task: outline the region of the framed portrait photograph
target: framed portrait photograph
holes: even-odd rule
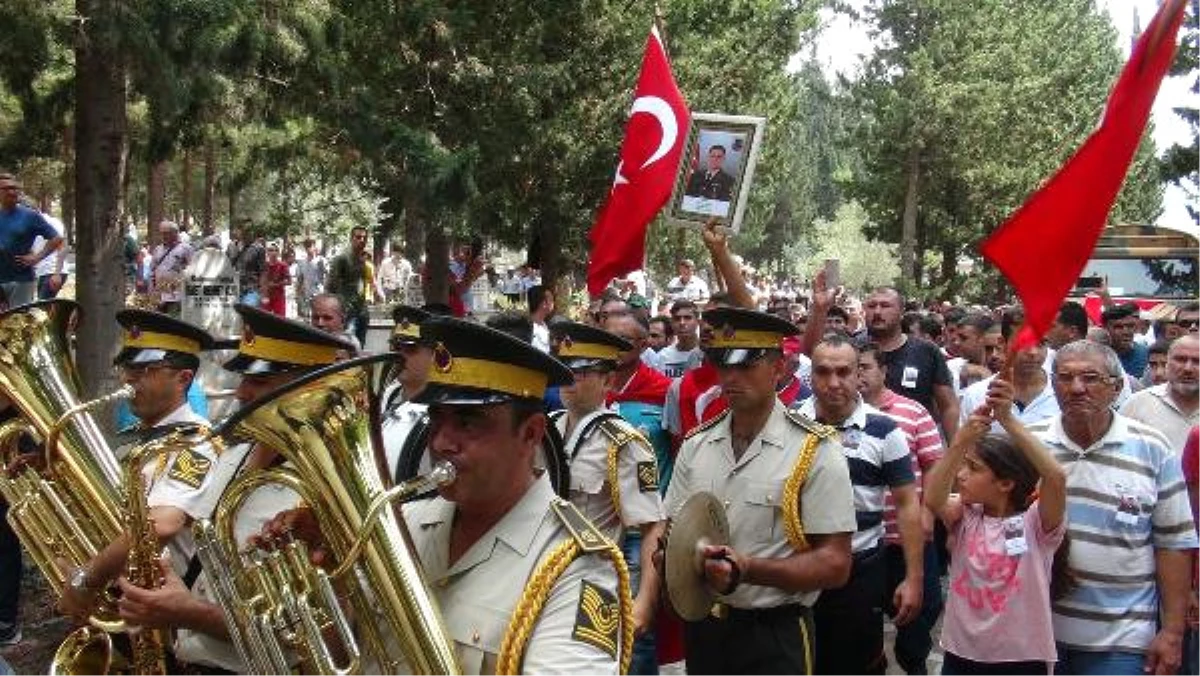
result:
[[[701,227],[714,216],[721,219],[721,227],[730,233],[737,234],[742,220],[765,126],[766,118],[704,113],[694,113],[687,143],[676,180],[667,216],[668,221],[679,225]]]

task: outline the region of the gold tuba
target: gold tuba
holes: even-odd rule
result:
[[[9,504],[8,522],[56,593],[61,594],[67,582],[55,559],[64,558],[72,567],[84,564],[122,533],[120,505],[121,467],[89,412],[94,407],[132,395],[132,388],[124,387],[114,394],[81,404],[79,394],[83,388],[68,345],[68,326],[79,305],[62,299],[23,305],[0,315],[0,389],[17,407],[23,416],[0,427],[0,493]],[[12,477],[18,437],[25,432],[45,440],[46,467],[43,473],[27,466]],[[114,598],[106,594],[89,622],[103,631],[121,631],[123,626],[116,612]]]
[[[454,649],[426,583],[403,520],[390,508],[390,502],[429,490],[431,483],[453,480],[453,470],[441,467],[431,476],[387,489],[377,465],[379,442],[376,395],[372,384],[376,369],[390,365],[396,355],[377,355],[339,363],[303,377],[235,413],[218,431],[228,440],[248,438],[281,453],[292,467],[248,473],[229,487],[219,502],[212,522],[198,521],[194,530],[205,571],[223,607],[239,653],[254,673],[277,673],[291,671],[287,655],[293,652],[303,660],[306,670],[321,673],[397,672],[403,664],[417,673],[461,673]],[[280,483],[295,491],[312,510],[340,568],[328,574],[311,565],[304,543],[295,541],[273,552],[242,552],[234,536],[234,522],[245,498],[257,488],[268,483]],[[340,610],[338,588],[344,593],[354,613],[354,628]],[[338,641],[331,646],[323,636],[332,629]]]

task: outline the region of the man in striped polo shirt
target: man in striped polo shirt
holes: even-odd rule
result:
[[[1112,411],[1111,405],[1119,390],[1122,372],[1119,359],[1109,347],[1086,341],[1069,343],[1056,353],[1052,377],[1062,414],[1030,426],[1031,431],[1049,447],[1067,471],[1070,566],[1077,580],[1074,590],[1054,603],[1054,630],[1059,649],[1059,673],[1175,673],[1180,665],[1189,583],[1189,551],[1198,545],[1179,459],[1158,431]]]
[[[824,591],[814,607],[816,634],[816,673],[884,674],[887,664],[883,649],[883,600],[892,595],[898,608],[896,624],[907,624],[920,614],[923,589],[923,536],[910,454],[902,432],[892,419],[864,403],[858,391],[858,351],[848,339],[831,334],[816,345],[812,354],[812,381],[814,396],[800,406],[800,413],[838,430],[849,469],[854,498],[857,528],[851,539],[853,561],[850,579],[844,587]],[[884,534],[883,515],[886,493],[890,489],[895,497],[908,574],[894,591],[886,588],[887,574],[881,549]]]
[[[885,384],[886,370],[879,360],[877,344],[870,342],[859,343],[859,390],[865,402],[893,419],[904,435],[911,458],[924,538],[923,557],[924,566],[922,604],[920,614],[910,622],[897,626],[894,653],[899,664],[909,674],[927,674],[927,660],[932,648],[932,632],[943,606],[939,581],[936,549],[932,539],[934,516],[924,506],[922,491],[924,474],[943,457],[944,451],[940,433],[934,420],[922,405],[887,388]],[[894,497],[890,490],[886,497],[884,516],[885,536],[884,555],[887,572],[887,588],[895,588],[906,578],[907,574]],[[898,610],[888,594],[884,599],[884,610],[895,618]]]

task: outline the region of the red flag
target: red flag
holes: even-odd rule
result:
[[[1017,291],[1025,308],[1025,325],[1017,339],[1018,347],[1036,343],[1052,325],[1061,305],[1091,256],[1139,143],[1160,84],[1172,60],[1175,48],[1175,37],[1183,17],[1185,1],[1164,3],[1139,39],[1108,100],[1099,128],[1054,176],[980,246],[984,256],[1001,270]]]
[[[633,104],[626,127],[616,174],[608,197],[589,236],[592,247],[587,276],[588,292],[598,296],[612,279],[643,267],[645,254],[645,236],[648,225],[670,197],[690,121],[689,109],[675,82],[657,29],[653,29],[647,41]]]

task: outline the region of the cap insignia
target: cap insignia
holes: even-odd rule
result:
[[[434,364],[438,371],[442,373],[447,373],[451,370],[453,363],[453,356],[443,343],[439,342],[434,349]]]

